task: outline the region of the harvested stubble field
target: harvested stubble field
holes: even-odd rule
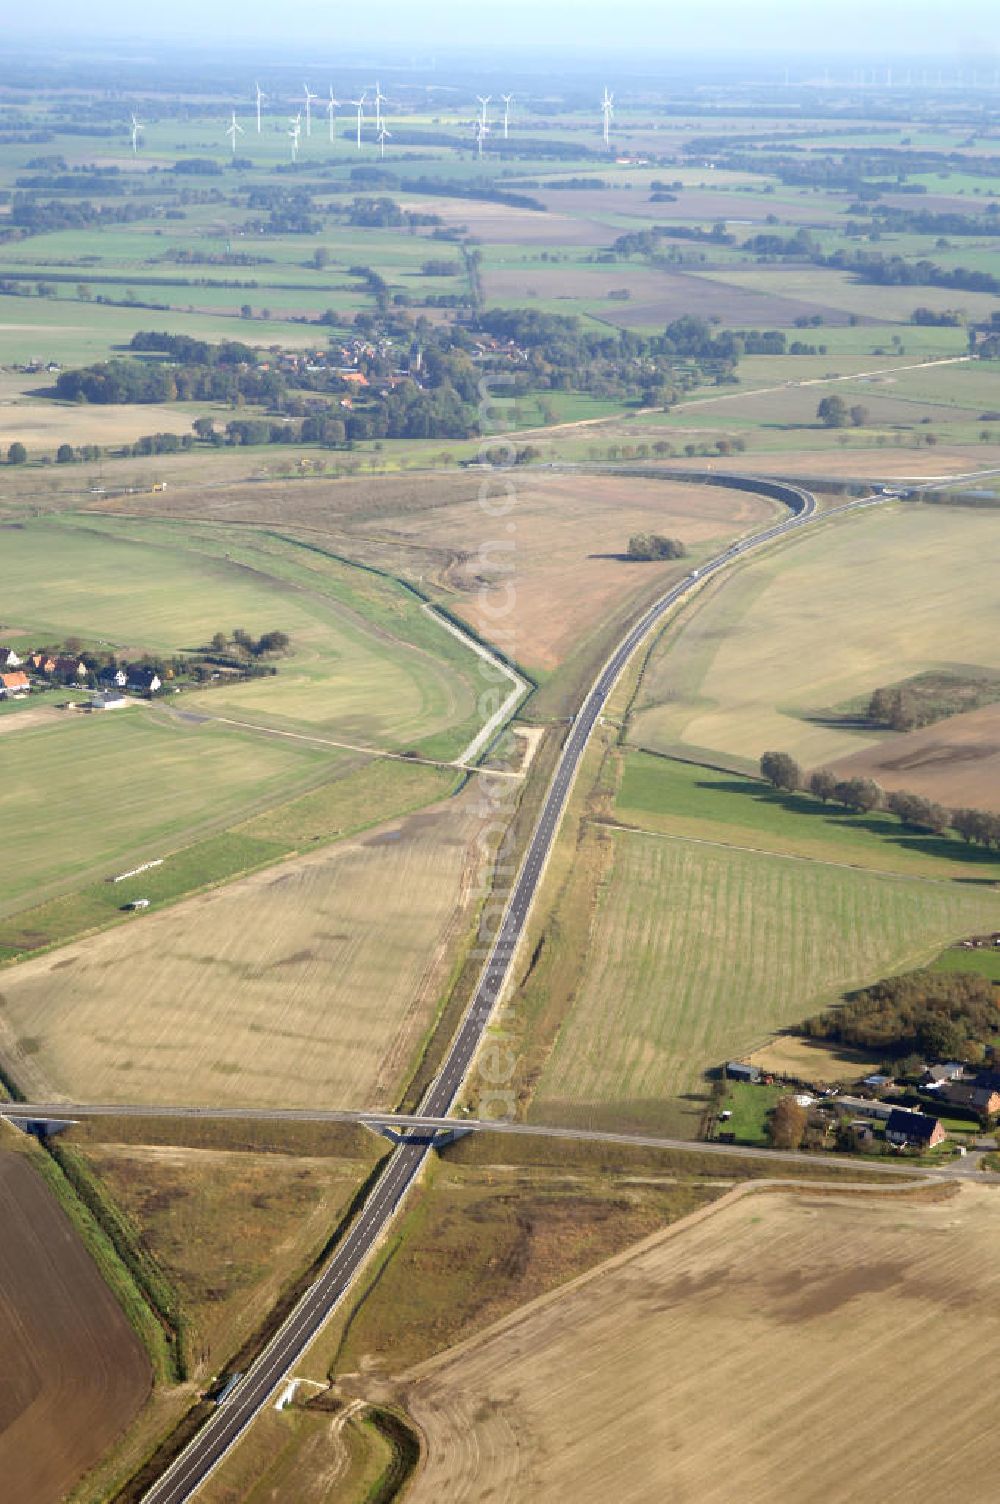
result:
[[[855,280],[851,274],[822,268],[775,266],[700,273],[706,282],[720,284],[726,297],[733,287],[765,297],[773,291],[784,297],[812,301],[841,310],[843,315],[855,314],[875,322],[908,324],[914,308],[921,305],[939,312],[961,306],[971,318],[989,320],[997,299],[988,293],[924,286],[903,285],[891,286],[872,284]]]
[[[794,319],[818,313],[832,324],[846,322],[846,315],[815,300],[806,302],[782,296],[778,290],[769,293],[708,283],[689,273],[648,268],[640,263],[625,262],[611,267],[557,267],[489,268],[483,278],[489,300],[503,306],[538,302],[541,307],[568,301],[598,310],[603,320],[626,327],[664,326],[684,314],[706,317],[717,315],[724,323],[748,327],[780,327],[793,325]],[[610,298],[611,292],[628,289],[629,299]]]
[[[425,1188],[407,1212],[390,1243],[324,1339],[325,1350],[336,1348],[334,1371],[340,1375],[393,1374],[467,1336],[658,1229],[721,1195],[720,1179],[681,1178],[647,1165],[634,1173],[607,1174],[585,1164],[568,1167],[506,1163],[502,1146],[493,1145],[494,1159],[485,1166],[451,1161],[435,1162]]]
[[[408,1405],[428,1441],[427,1459],[411,1490],[414,1504],[459,1497],[468,1504],[512,1504],[517,1501],[642,1504],[654,1497],[728,1504],[736,1497],[754,1504],[793,1498],[803,1504],[844,1504],[875,1497],[897,1504],[929,1489],[983,1502],[993,1496],[996,1463],[990,1386],[980,1380],[996,1342],[995,1311],[1000,1285],[994,1252],[1000,1229],[1000,1198],[993,1188],[965,1186],[934,1201],[902,1194],[845,1199],[829,1194],[753,1194],[710,1211],[697,1225],[682,1225],[409,1375]],[[942,1394],[962,1397],[942,1409]]]
[[[560,900],[536,971],[526,982],[527,1047],[533,1073],[544,1062],[529,1112],[533,1121],[652,1128],[694,1137],[707,1103],[706,1071],[761,1044],[774,1031],[792,1025],[845,990],[928,959],[952,938],[1000,923],[1000,896],[989,888],[907,880],[791,857],[782,857],[695,840],[590,826]]]
[[[716,542],[763,525],[772,512],[765,499],[712,487],[617,476],[546,477],[529,475],[518,481],[510,513],[515,532],[497,544],[498,525],[475,497],[387,523],[386,532],[408,547],[434,552],[452,549],[452,558],[440,576],[442,584],[460,592],[454,607],[488,639],[500,627],[514,639],[507,647],[519,661],[547,671],[556,667],[598,626],[654,587],[661,590],[688,565],[636,565],[623,557],[631,533],[651,531],[679,537],[696,557]],[[504,615],[511,584],[516,592],[516,608]]]
[[[0,1474],[4,1504],[57,1504],[138,1413],[150,1390],[150,1365],[138,1339],[61,1209],[25,1154],[5,1150],[0,1155],[0,1335],[4,1371],[0,1392]]]
[[[7,1065],[27,1093],[76,1099],[222,1104],[391,1106],[434,1014],[461,942],[473,920],[473,885],[481,858],[475,843],[483,821],[476,789],[458,798],[308,857],[300,858],[131,922],[127,943],[116,929],[15,967],[5,974],[0,1022]]]
[[[745,569],[704,597],[679,634],[663,635],[650,656],[631,730],[631,740],[659,751],[687,747],[755,762],[767,748],[786,750],[810,767],[877,745],[880,734],[844,721],[843,705],[875,689],[929,669],[1000,666],[996,615],[1000,597],[995,561],[1000,540],[1000,514],[905,504],[847,519]],[[941,775],[937,797],[946,797],[947,779]]]
[[[749,494],[674,481],[610,476],[551,477],[530,471],[485,478],[477,475],[422,475],[219,489],[199,497],[171,493],[144,501],[144,510],[280,526],[439,589],[443,599],[489,639],[504,636],[503,649],[528,666],[550,671],[607,621],[652,588],[649,580],[666,581],[677,566],[637,566],[620,558],[633,531],[652,531],[679,536],[696,553],[718,541],[761,526],[772,514],[770,503]],[[502,613],[512,585],[516,592],[516,609]]]
[[[325,1246],[339,1218],[375,1161],[375,1140],[371,1138],[368,1158],[312,1157],[171,1145],[96,1143],[81,1148],[82,1156],[137,1232],[142,1249],[151,1256],[176,1293],[183,1319],[183,1348],[190,1376],[198,1382],[214,1375],[266,1319],[288,1283],[300,1275]]]
[[[817,447],[816,434],[804,435],[802,446],[782,451],[779,470],[775,464],[775,473],[803,478],[817,485],[821,480],[866,482],[877,479],[923,482],[938,482],[952,477],[973,475],[978,471],[995,471],[1000,464],[1000,444],[972,444],[944,441],[932,449],[873,444],[868,438],[855,443],[848,433],[849,447]],[[749,467],[746,455],[713,460],[713,469],[743,473]],[[633,430],[630,438],[639,439],[639,431]],[[671,467],[669,462],[663,467],[668,474]],[[837,392],[835,384],[828,391]],[[684,462],[673,461],[675,467]]]

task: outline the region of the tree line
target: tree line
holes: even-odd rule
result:
[[[764,779],[784,793],[808,792],[823,804],[831,803],[839,805],[854,813],[887,812],[911,828],[941,835],[952,830],[968,844],[977,844],[989,849],[1000,849],[1000,813],[968,808],[950,808],[916,793],[901,790],[887,792],[874,779],[858,776],[841,779],[831,769],[819,768],[806,776],[797,761],[786,752],[768,751],[760,758],[760,770]]]

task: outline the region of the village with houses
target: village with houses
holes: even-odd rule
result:
[[[940,1153],[963,1156],[970,1147],[992,1150],[1000,1115],[1000,1070],[979,1067],[955,1060],[920,1062],[906,1060],[898,1071],[873,1070],[851,1082],[831,1083],[775,1074],[746,1059],[733,1059],[723,1065],[707,1136],[719,1142],[766,1145],[780,1149],[847,1152],[867,1155]],[[1000,948],[1000,932],[963,944]]]
[[[80,646],[75,639],[56,647],[26,648],[0,644],[0,709],[10,709],[32,697],[61,690],[83,692],[84,699],[61,701],[62,707],[96,713],[121,708],[137,700],[149,700],[163,693],[179,693],[186,687],[204,687],[278,672],[272,659],[289,651],[287,634],[277,631],[266,633],[256,640],[239,629],[231,636],[219,631],[203,649],[166,660],[145,654],[136,659],[121,657],[103,647],[95,651]]]

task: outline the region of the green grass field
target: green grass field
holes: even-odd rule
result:
[[[238,719],[380,747],[430,749],[433,755],[455,756],[476,730],[475,657],[421,609],[419,601],[391,580],[354,568],[321,550],[264,532],[99,518],[66,517],[10,529],[5,535],[5,558],[12,575],[3,610],[18,633],[53,641],[72,635],[128,653],[190,651],[208,642],[215,631],[243,627],[254,636],[277,628],[289,634],[292,651],[279,661],[277,676],[185,694],[183,705],[208,716]]]
[[[136,851],[158,855],[176,848],[198,832],[226,825],[243,810],[281,798],[310,780],[332,775],[337,755],[305,744],[248,735],[208,725],[195,728],[159,722],[140,709],[85,716],[68,713],[66,725],[7,733],[3,748],[4,779],[0,791],[0,814],[4,829],[4,859],[0,885],[0,912],[9,912],[69,881],[96,875],[112,877],[132,864],[124,859]]]
[[[987,882],[1000,879],[1000,854],[968,846],[956,836],[939,837],[909,830],[891,815],[877,812],[866,816],[853,815],[835,806],[825,806],[810,796],[782,794],[760,780],[634,750],[626,755],[614,816],[627,825],[749,849],[760,849],[836,864],[922,877]]]
[[[909,881],[741,850],[723,850],[681,838],[617,831],[606,834],[605,863],[583,957],[563,956],[565,966],[580,966],[571,1006],[563,1019],[530,1108],[532,1120],[651,1126],[694,1135],[707,1095],[703,1072],[756,1047],[776,1030],[792,1025],[846,989],[925,960],[947,940],[1000,921],[1000,897],[993,891]]]

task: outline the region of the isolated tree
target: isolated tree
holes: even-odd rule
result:
[[[838,781],[835,774],[828,769],[820,768],[811,773],[809,780],[809,792],[825,803],[832,798]]]
[[[71,445],[64,443],[57,448],[56,455],[56,462],[61,464],[72,463],[75,458],[75,454]]]
[[[192,427],[197,437],[203,440],[211,440],[214,436],[215,432],[214,425],[214,420],[208,416],[202,416],[193,421]]]
[[[790,1095],[778,1100],[769,1118],[767,1128],[768,1138],[772,1149],[796,1150],[800,1147],[808,1120],[807,1109],[797,1102],[794,1096]]]
[[[631,535],[628,545],[628,557],[633,560],[644,561],[678,559],[686,556],[686,548],[681,540],[656,534],[639,534]]]
[[[764,753],[760,760],[761,775],[776,788],[786,792],[794,792],[801,789],[803,780],[802,771],[798,763],[787,753],[769,751]]]
[[[832,428],[841,428],[847,426],[849,419],[849,411],[845,400],[836,394],[822,398],[817,407],[817,417],[824,426]]]
[[[869,420],[869,410],[861,404],[850,406],[849,415],[851,424],[855,427],[862,427],[866,426]]]
[[[210,646],[213,652],[218,653],[225,653],[228,648],[228,639],[223,632],[217,631],[213,636],[211,640]]]
[[[7,453],[7,462],[12,465],[19,465],[25,463],[27,459],[27,452],[23,443],[16,441],[10,444]]]

